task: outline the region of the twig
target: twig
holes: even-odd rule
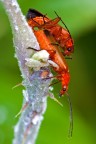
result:
[[[28,66],[24,63],[26,63],[26,59],[31,57],[30,56],[35,52],[32,50],[30,50],[26,48],[31,47],[38,50],[40,49],[34,34],[31,29],[28,25],[25,18],[22,13],[20,8],[16,0],[2,0],[2,2],[6,10],[7,14],[8,14],[12,29],[15,49],[16,52],[15,57],[17,57],[19,65],[23,79],[24,79],[23,84],[25,86],[25,90],[23,90],[23,97],[24,95],[23,105],[22,107],[23,109],[27,102],[28,106],[24,109],[18,122],[14,129],[14,137],[13,144],[35,144],[35,142],[40,126],[43,116],[42,116],[46,109],[46,103],[48,92],[48,87],[50,83],[50,79],[42,79],[41,75],[43,71],[47,71],[49,75],[50,74],[49,69],[45,67],[45,68],[39,70],[34,72],[28,68]]]

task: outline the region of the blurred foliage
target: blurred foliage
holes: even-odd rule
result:
[[[38,10],[52,18],[56,17],[54,10],[60,15],[70,30],[75,42],[75,49],[72,60],[68,60],[67,59],[71,75],[71,80],[68,93],[70,94],[72,102],[73,107],[74,123],[73,137],[68,139],[69,117],[69,106],[66,97],[59,99],[64,104],[63,108],[49,98],[48,99],[48,107],[44,117],[45,117],[41,127],[40,132],[36,144],[53,144],[51,143],[60,144],[95,144],[96,142],[96,90],[95,92],[96,84],[96,59],[95,61],[96,49],[96,0],[50,0],[46,1],[44,0],[40,1],[38,0],[34,1],[30,0],[21,0],[23,1],[18,0],[22,10],[25,16],[29,8],[34,8]],[[12,140],[13,136],[13,128],[16,123],[18,118],[16,119],[14,118],[20,109],[22,104],[22,87],[17,88],[13,90],[12,89],[13,86],[22,81],[22,80],[18,66],[17,61],[13,56],[14,55],[14,51],[12,39],[12,34],[8,19],[4,9],[0,2],[0,16],[1,20],[0,21],[0,144],[10,144]],[[60,87],[58,84],[54,86],[54,95],[58,98]]]

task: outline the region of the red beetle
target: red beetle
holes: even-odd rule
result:
[[[50,58],[51,61],[55,62],[58,66],[57,68],[52,65],[52,67],[57,74],[57,76],[55,76],[61,83],[62,87],[60,91],[60,96],[63,96],[65,93],[68,97],[68,98],[70,106],[70,129],[69,133],[72,137],[73,124],[72,107],[70,99],[70,97],[67,92],[69,83],[70,81],[70,75],[69,71],[68,66],[64,57],[60,49],[59,49],[57,45],[53,45],[52,43],[56,43],[56,39],[53,35],[49,29],[45,28],[49,22],[49,26],[51,26],[51,24],[50,23],[55,21],[56,20],[58,19],[55,19],[51,21],[49,20],[48,19],[46,16],[43,16],[41,17],[41,13],[40,13],[36,11],[39,16],[38,19],[40,18],[44,19],[43,21],[38,22],[34,20],[35,19],[30,16],[32,15],[33,17],[37,18],[35,13],[30,15],[29,11],[27,15],[28,24],[30,25],[33,30],[38,42],[40,46],[41,51],[42,50],[46,50],[49,54]],[[66,50],[68,49],[64,49],[64,52],[68,51]],[[35,29],[36,26],[39,29]],[[67,34],[69,32],[65,30]],[[45,19],[47,20],[48,20],[47,22],[46,23]],[[42,26],[45,26],[43,29]],[[44,24],[40,23],[40,22],[44,22],[42,23]],[[70,39],[71,41],[71,38]]]

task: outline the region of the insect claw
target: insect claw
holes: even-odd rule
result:
[[[65,59],[71,59],[72,61],[72,57],[65,57]]]
[[[59,92],[59,98],[63,97],[62,96]]]

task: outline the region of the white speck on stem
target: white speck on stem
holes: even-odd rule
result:
[[[43,117],[38,115],[36,115],[32,120],[32,122],[35,126],[38,122],[38,121],[43,119]]]
[[[18,133],[19,129],[19,126],[17,124],[14,128],[14,132],[17,133]]]
[[[54,88],[51,86],[49,88],[50,91],[53,91]]]
[[[28,102],[28,94],[26,90],[23,90],[22,92],[26,102]]]

